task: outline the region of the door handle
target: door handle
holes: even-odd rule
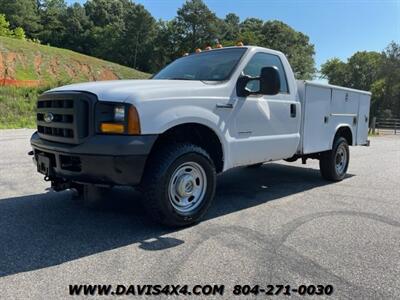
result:
[[[290,117],[295,118],[296,116],[296,104],[291,104],[290,107]]]
[[[229,103],[225,104],[216,104],[216,107],[219,108],[226,108],[231,109],[233,108],[233,104]]]

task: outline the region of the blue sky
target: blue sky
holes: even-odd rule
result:
[[[275,19],[283,21],[297,30],[307,34],[314,45],[316,53],[315,58],[318,67],[329,58],[336,57],[345,60],[357,51],[368,50],[382,51],[392,40],[400,43],[400,0],[293,0],[204,0],[208,7],[221,18],[231,12],[236,13],[243,20],[248,17],[255,17],[265,20],[271,20]],[[182,6],[185,0],[138,0],[134,2],[143,4],[156,19],[172,19],[176,14],[177,9]],[[67,0],[68,3],[78,2],[83,3],[87,1]]]

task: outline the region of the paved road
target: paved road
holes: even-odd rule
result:
[[[216,199],[205,221],[191,228],[176,230],[166,229],[153,224],[147,219],[139,202],[140,195],[131,190],[117,190],[107,204],[95,210],[85,209],[71,199],[71,191],[57,193],[46,191],[47,187],[27,156],[29,130],[0,131],[0,298],[5,299],[55,299],[68,297],[68,285],[73,283],[118,284],[225,284],[228,292],[236,284],[288,284],[295,286],[302,284],[330,284],[334,286],[333,298],[387,299],[400,297],[400,138],[393,136],[372,138],[372,146],[351,148],[351,160],[348,179],[331,185],[320,178],[317,161],[312,161],[303,167],[300,163],[289,164],[269,163],[258,169],[238,168],[219,177]],[[226,291],[225,298],[233,298]]]

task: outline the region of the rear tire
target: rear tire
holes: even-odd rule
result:
[[[152,218],[159,223],[170,226],[187,226],[196,222],[203,217],[210,205],[215,195],[216,177],[216,173],[214,164],[207,152],[203,149],[195,145],[187,143],[170,144],[162,148],[153,153],[146,168],[141,187],[144,194],[144,206]]]
[[[321,153],[320,162],[320,172],[323,178],[332,181],[339,181],[343,180],[346,174],[348,168],[350,157],[349,147],[346,139],[342,137],[337,137],[334,141],[332,150]]]

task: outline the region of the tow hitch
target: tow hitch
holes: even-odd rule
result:
[[[50,178],[46,176],[45,176],[44,180],[47,181],[51,181],[51,188],[56,192],[65,190],[71,188],[71,182],[63,179],[57,178]]]

